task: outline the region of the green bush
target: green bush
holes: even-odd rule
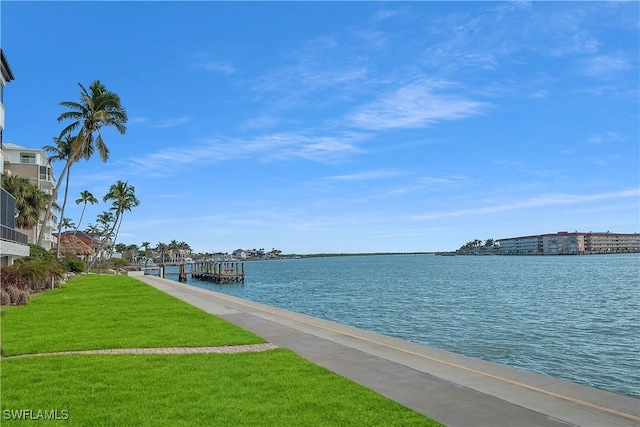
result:
[[[85,261],[73,256],[66,256],[63,261],[63,267],[68,271],[76,273],[82,273],[85,269],[85,265],[86,267]]]
[[[121,258],[113,258],[111,261],[114,267],[114,268],[119,269],[123,268],[126,264],[127,266],[127,262],[125,259]]]
[[[34,244],[29,244],[30,252],[28,259],[41,259],[49,261],[50,260],[54,260],[55,256],[50,252],[41,246]]]

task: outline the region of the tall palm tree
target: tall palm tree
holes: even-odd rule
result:
[[[109,234],[113,236],[113,242],[116,242],[119,231],[122,222],[124,211],[130,211],[134,207],[138,207],[140,203],[135,194],[135,187],[130,185],[126,182],[118,180],[116,184],[112,184],[108,192],[103,198],[104,203],[110,200],[113,202],[112,210],[115,211],[115,218],[113,226]]]
[[[102,138],[100,131],[103,126],[113,126],[119,133],[124,134],[126,130],[127,117],[126,110],[122,107],[119,96],[115,93],[108,90],[100,81],[96,79],[89,87],[88,91],[82,84],[78,83],[81,90],[80,102],[64,101],[59,104],[69,109],[58,117],[58,122],[72,119],[72,123],[63,129],[59,137],[61,139],[68,136],[72,138],[73,151],[67,160],[54,190],[52,198],[45,212],[44,224],[49,220],[51,207],[57,196],[62,181],[71,165],[83,156],[83,152],[93,154],[93,149],[97,150],[104,163],[108,160],[109,152]],[[41,229],[38,239],[40,245],[44,234]],[[72,137],[74,131],[79,131],[76,135]]]
[[[87,203],[94,204],[98,204],[98,199],[95,198],[92,193],[87,190],[83,190],[80,194],[80,198],[76,199],[75,202],[77,204],[83,203],[84,204],[79,222],[75,230],[74,235],[76,234],[79,228],[83,218],[85,211]]]
[[[2,187],[15,198],[15,207],[18,212],[15,222],[15,227],[21,229],[28,230],[33,228],[39,223],[40,215],[49,201],[50,196],[45,193],[34,184],[24,177],[2,173]]]
[[[49,145],[42,148],[49,154],[49,164],[55,161],[69,161],[75,149],[76,139],[68,135],[63,138],[53,138],[55,145]],[[64,212],[67,201],[71,166],[73,162],[70,162],[67,171],[63,203],[61,207],[60,220],[58,224],[58,231],[62,230],[62,222],[64,218]],[[81,152],[81,156],[75,161],[79,161],[80,157],[88,158],[90,157],[90,151]],[[56,257],[60,258],[60,245],[57,245]]]

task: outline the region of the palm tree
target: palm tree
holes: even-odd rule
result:
[[[87,203],[94,204],[98,204],[98,199],[95,198],[92,193],[87,190],[83,190],[80,194],[80,198],[76,199],[75,202],[77,204],[83,203],[84,204],[80,219],[78,224],[75,230],[74,235],[76,234],[79,228],[83,218],[85,211]]]
[[[145,241],[140,245],[144,248],[144,252],[145,264],[148,263],[150,242],[146,241]]]
[[[150,246],[150,242],[146,241],[144,243],[143,241],[141,245],[145,250],[145,257],[149,256],[148,255],[149,248]]]
[[[69,161],[74,151],[76,139],[68,135],[63,138],[52,138],[56,145],[54,146],[46,146],[42,148],[49,154],[49,165],[54,161]],[[62,230],[62,222],[64,218],[64,211],[66,206],[69,186],[70,172],[71,166],[73,162],[70,162],[66,174],[66,179],[64,197],[60,215],[60,221],[58,225],[58,230]],[[90,157],[90,152],[87,151],[80,154],[86,159]],[[60,256],[60,245],[58,245],[56,255],[58,259]],[[78,161],[80,157],[77,158],[76,161]]]
[[[59,104],[69,109],[58,117],[58,122],[72,119],[72,123],[63,129],[59,138],[71,137],[73,149],[60,175],[45,214],[44,223],[49,220],[51,207],[57,196],[62,180],[68,172],[70,166],[84,155],[88,154],[90,158],[96,148],[104,163],[108,160],[109,152],[102,138],[100,131],[103,126],[113,126],[121,135],[126,132],[127,115],[125,110],[122,106],[118,95],[108,90],[100,81],[96,80],[89,87],[89,92],[80,82],[81,93],[80,102],[64,101]],[[38,238],[38,244],[40,245],[44,234],[42,228]],[[70,137],[77,130],[77,135]]]
[[[180,242],[179,243],[179,247],[182,253],[184,259],[187,255],[191,256],[191,247],[186,242],[182,241]]]
[[[167,245],[161,242],[159,242],[156,247],[156,250],[161,253],[162,257],[162,263],[164,263],[164,255],[168,247]]]
[[[168,245],[171,253],[171,261],[173,262],[177,262],[177,258],[176,254],[178,253],[178,249],[180,248],[180,245],[177,240],[173,239]]]
[[[70,218],[63,218],[60,222],[60,226],[59,231],[66,230],[66,229],[75,228],[75,224],[73,222]]]
[[[137,261],[139,249],[139,246],[135,244],[131,244],[126,246],[127,259],[130,263],[134,263]]]
[[[49,201],[50,196],[45,193],[34,184],[24,177],[2,173],[2,187],[15,198],[15,207],[18,212],[15,222],[15,228],[28,230],[36,226],[39,222],[40,215]]]
[[[111,227],[114,220],[114,216],[112,212],[107,211],[103,211],[103,213],[97,216],[97,219],[96,219],[100,237],[104,237],[108,235],[108,231]]]
[[[84,232],[89,235],[93,235],[92,236],[101,234],[100,233],[100,229],[98,225],[96,224],[89,224],[85,230]]]
[[[115,211],[115,219],[114,224],[109,234],[114,236],[113,240],[114,244],[116,242],[120,227],[122,222],[124,211],[131,211],[132,208],[139,206],[140,202],[135,195],[135,187],[128,185],[128,182],[125,182],[118,180],[116,184],[112,184],[108,192],[102,199],[106,202],[112,199],[113,203],[112,211]]]
[[[125,257],[125,253],[127,249],[127,245],[123,243],[119,243],[115,245],[115,249],[118,253],[122,254],[123,257]]]
[[[99,236],[100,244],[96,251],[96,255],[93,260],[89,268],[93,268],[98,258],[98,256],[102,257],[102,252],[105,246],[109,245],[112,247],[109,237],[110,235],[109,230],[111,229],[114,222],[115,218],[113,213],[108,211],[103,211],[103,213],[97,216],[96,220],[97,224],[94,226],[89,225],[94,229],[91,231],[97,231],[97,235]]]

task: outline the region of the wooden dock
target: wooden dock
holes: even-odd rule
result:
[[[166,276],[173,276],[178,275],[178,282],[187,282],[187,271],[186,267],[184,263],[180,264],[174,264],[161,264],[157,266],[151,267],[142,267],[141,269],[145,275],[151,275],[163,278],[166,278]],[[179,266],[178,272],[167,272],[166,269],[167,266]]]
[[[204,280],[216,283],[244,283],[245,274],[244,263],[230,262],[199,262],[192,264],[191,277],[198,280]]]

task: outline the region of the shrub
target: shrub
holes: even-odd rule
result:
[[[77,273],[82,273],[85,269],[85,261],[73,256],[66,256],[63,261],[63,265],[66,271]]]
[[[9,294],[8,291],[3,288],[1,289],[0,290],[0,305],[4,306],[12,304],[11,303],[11,299]]]
[[[6,266],[0,268],[0,288],[5,289],[9,286],[14,286],[20,288],[26,286],[25,282],[18,273],[16,265],[12,266]]]
[[[26,259],[38,259],[51,260],[55,260],[55,256],[51,253],[41,246],[34,244],[29,244],[30,251],[30,255]]]
[[[111,260],[115,269],[120,269],[124,267],[127,263],[127,262],[125,259],[121,258],[115,258]]]
[[[22,305],[27,303],[30,299],[31,294],[28,290],[24,289],[20,289],[14,286],[8,286],[6,289],[6,294],[8,295],[9,303],[15,305]]]

